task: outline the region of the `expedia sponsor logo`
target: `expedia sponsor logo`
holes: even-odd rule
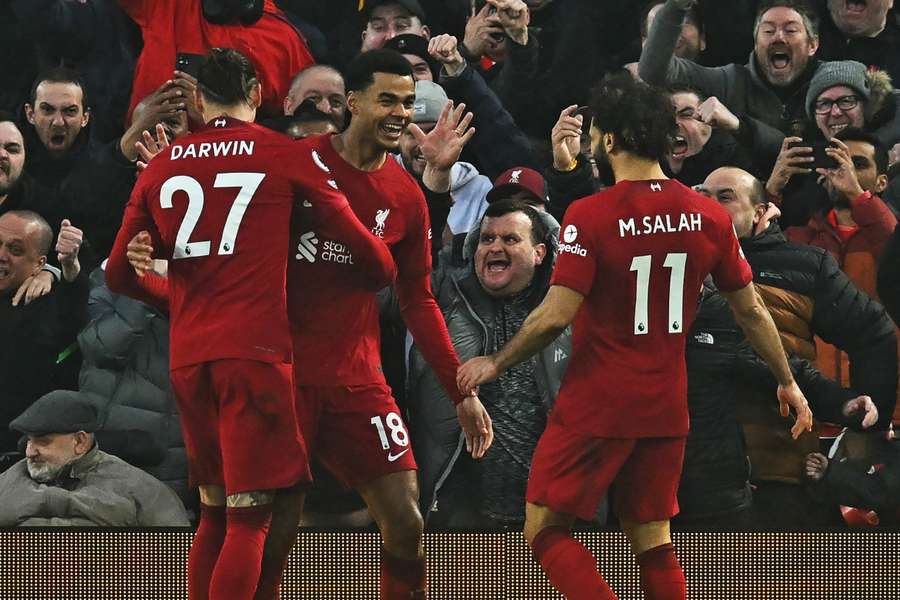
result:
[[[582,247],[580,243],[570,244],[564,244],[559,245],[559,253],[569,253],[584,257],[586,257],[588,253],[586,248]]]

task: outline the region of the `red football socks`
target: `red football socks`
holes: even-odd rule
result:
[[[260,574],[264,542],[270,524],[272,509],[270,504],[261,506],[226,508],[226,530],[225,539],[213,572],[209,592],[209,600],[253,600]]]
[[[669,543],[651,549],[644,552],[637,557],[640,570],[640,582],[646,600],[686,600],[686,581],[683,571],[675,553],[673,544]]]
[[[415,560],[407,560],[398,558],[390,554],[382,546],[380,576],[380,600],[425,600],[427,583],[425,557]]]
[[[553,526],[542,529],[532,542],[534,555],[554,587],[558,590],[569,600],[617,600],[616,596],[598,570],[595,558],[588,549],[572,537],[569,531],[562,527]]]
[[[188,588],[189,600],[208,600],[211,577],[225,537],[225,508],[221,506],[212,506],[200,504],[200,519],[198,527],[191,544],[188,560]]]

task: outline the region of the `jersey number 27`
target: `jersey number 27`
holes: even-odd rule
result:
[[[211,241],[188,241],[203,212],[205,195],[201,184],[194,178],[187,176],[174,176],[163,184],[160,191],[160,203],[162,208],[169,209],[173,207],[172,199],[175,192],[186,192],[188,199],[188,206],[177,233],[172,258],[179,259],[205,257],[210,254]],[[232,255],[235,250],[235,241],[244,215],[256,191],[266,175],[261,173],[235,172],[235,173],[218,173],[212,187],[219,188],[240,188],[225,221],[217,255]]]

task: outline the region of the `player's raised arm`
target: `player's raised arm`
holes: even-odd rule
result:
[[[731,307],[737,322],[744,332],[753,347],[771,369],[779,384],[777,393],[782,416],[788,416],[790,408],[794,409],[797,419],[791,430],[794,440],[804,431],[811,431],[813,422],[812,413],[804,396],[794,380],[775,323],[751,282],[747,286],[732,292],[722,292]]]
[[[457,384],[461,393],[468,393],[479,385],[497,379],[502,372],[528,358],[557,338],[574,319],[584,299],[581,293],[561,285],[553,285],[540,305],[529,314],[520,330],[498,353],[486,356],[472,358],[460,367],[457,376]]]

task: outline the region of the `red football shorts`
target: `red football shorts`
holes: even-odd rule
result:
[[[584,520],[592,519],[604,495],[612,486],[612,506],[619,518],[638,523],[668,520],[678,513],[677,492],[683,464],[685,437],[623,439],[595,437],[575,432],[554,420],[552,416],[535,449],[528,483],[526,499],[530,503],[545,506],[556,512],[576,516]]]
[[[177,399],[192,485],[222,485],[228,495],[241,492],[285,488],[311,479],[306,451],[298,430],[294,409],[292,368],[290,364],[230,359],[197,364],[171,371],[172,386]]]
[[[316,386],[298,386],[296,392],[297,416],[309,455],[316,458],[333,473],[338,480],[348,487],[356,487],[391,473],[417,469],[408,432],[390,388],[382,383],[369,385],[324,387]]]

